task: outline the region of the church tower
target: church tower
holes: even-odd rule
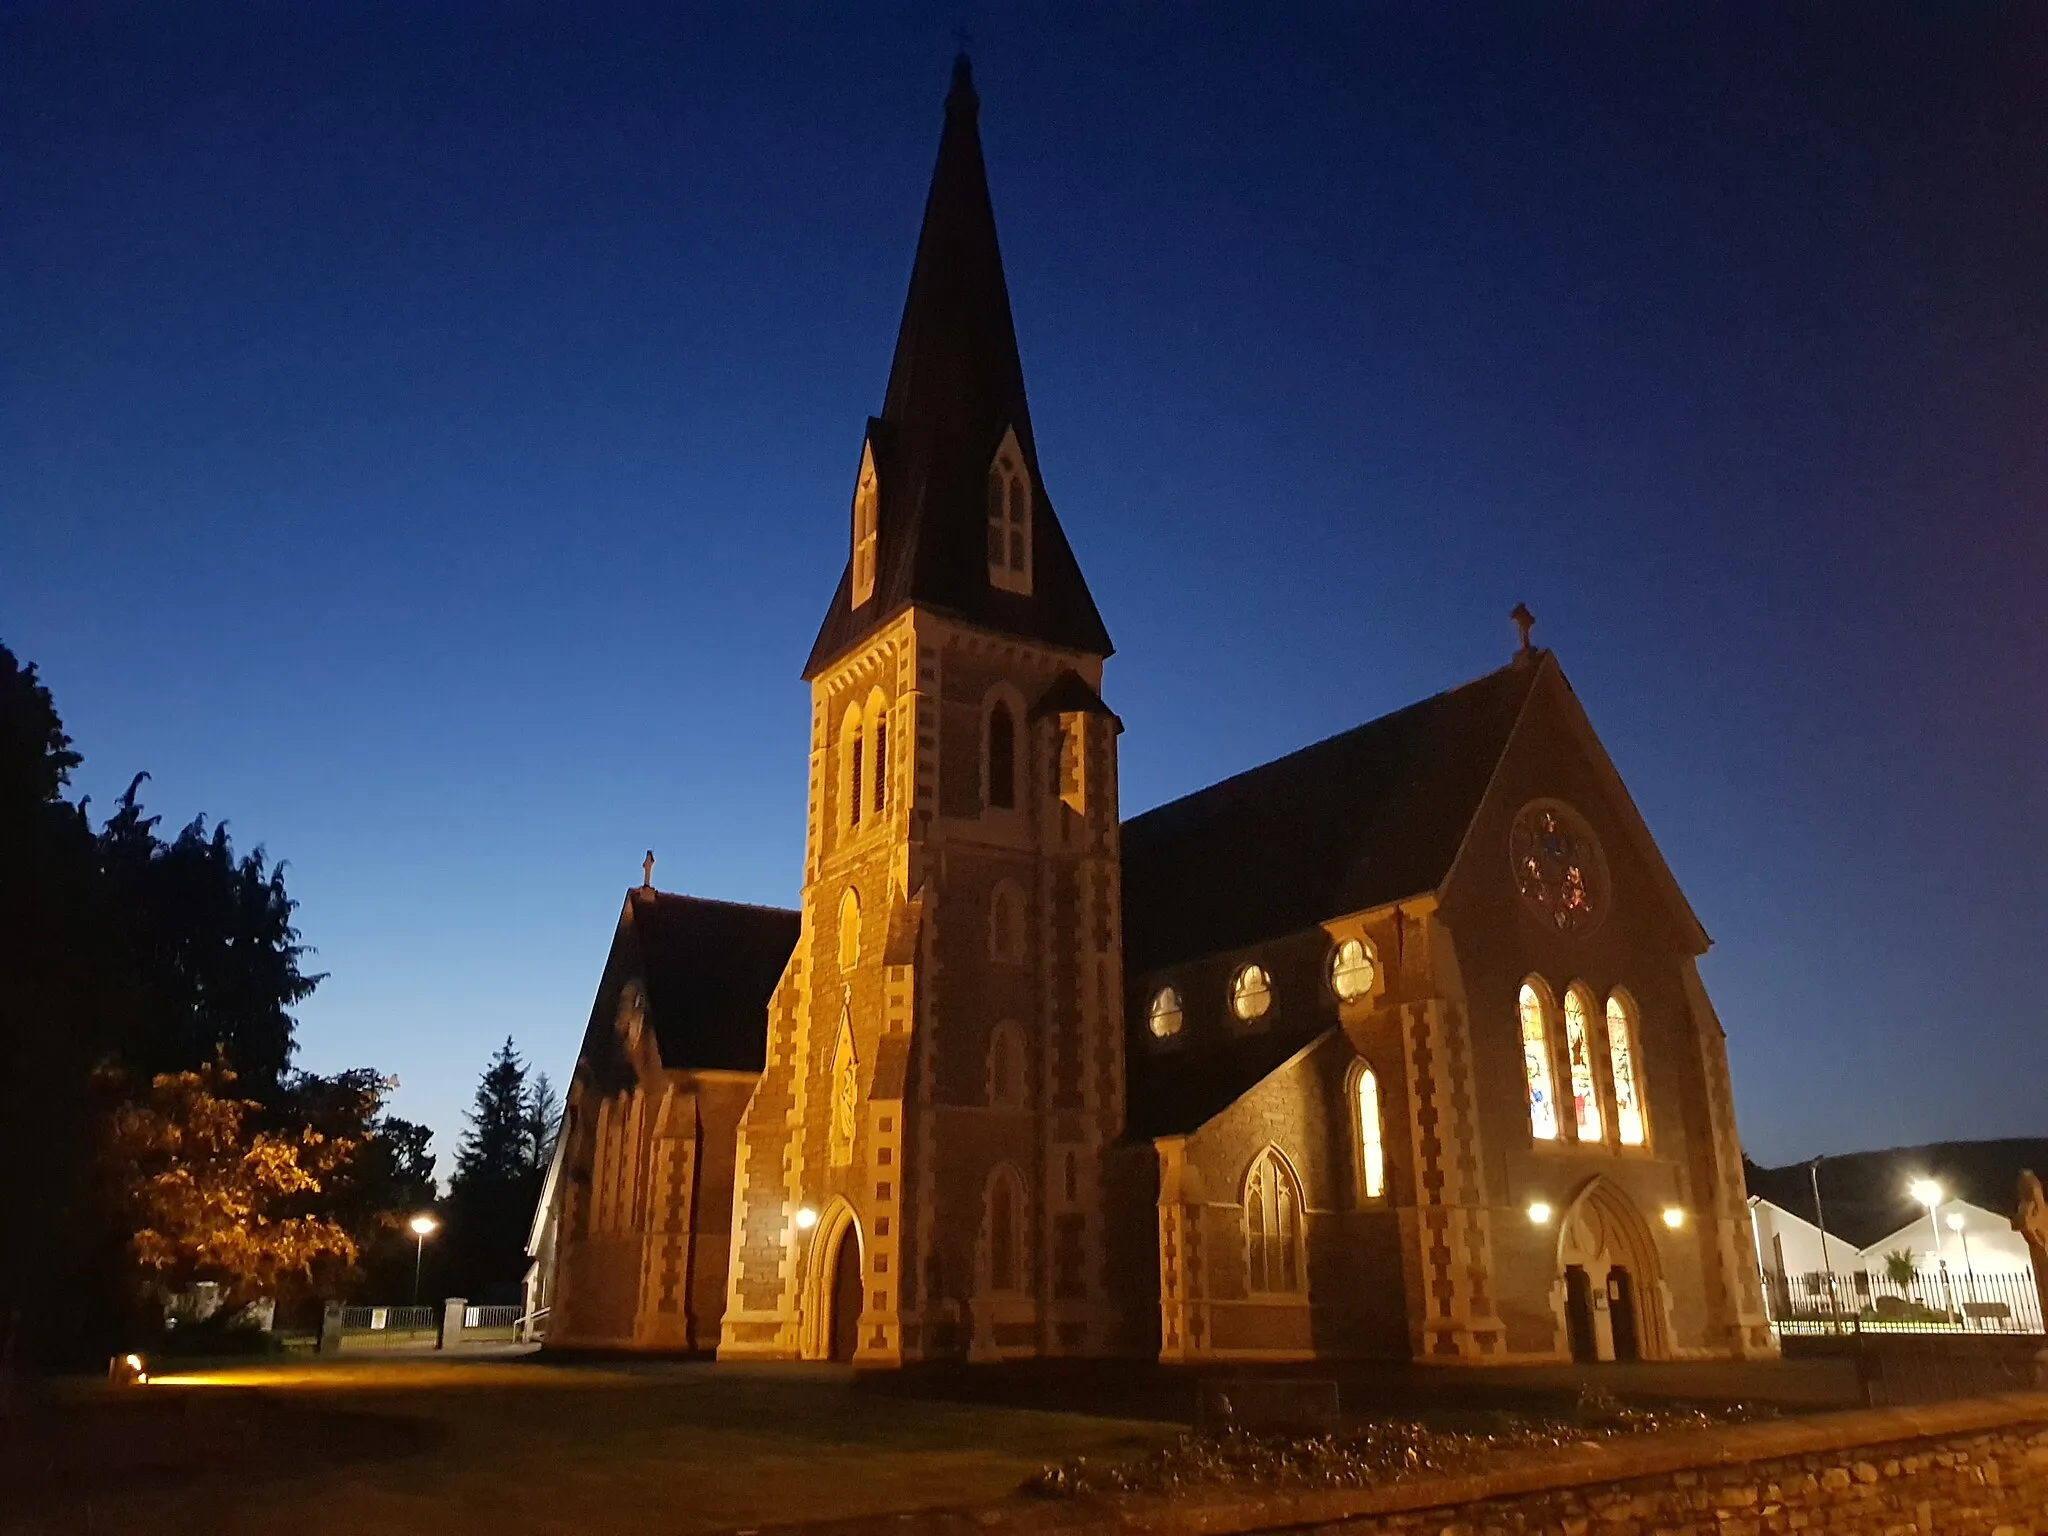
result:
[[[769,1008],[766,1066],[740,1126],[722,1357],[850,1359],[864,1364],[1104,1353],[1112,1346],[1105,1235],[1105,1165],[1124,1113],[1117,720],[1098,692],[1110,642],[1040,475],[977,126],[978,103],[965,57],[958,61],[881,416],[868,420],[845,521],[846,565],[803,674],[811,690],[808,819],[799,940]]]

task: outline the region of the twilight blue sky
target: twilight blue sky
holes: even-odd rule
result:
[[[452,1136],[483,1060],[506,1033],[560,1080],[570,1067],[621,896],[651,844],[665,889],[790,904],[801,856],[806,694],[795,676],[839,571],[863,418],[879,404],[958,25],[972,28],[985,142],[1046,476],[1114,638],[1126,811],[1137,811],[1500,664],[1516,599],[1531,604],[1716,943],[1703,968],[1728,1029],[1745,1142],[1763,1160],[1932,1138],[2045,1132],[2048,810],[2048,18],[2038,8],[1365,6],[1245,9],[797,7],[740,18],[670,5],[9,5],[0,25],[0,639],[43,666],[103,807],[138,768],[171,827],[203,810],[283,859],[326,984],[302,1013],[302,1065],[395,1071],[399,1110]]]

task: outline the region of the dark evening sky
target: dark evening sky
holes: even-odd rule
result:
[[[1512,604],[1531,605],[1711,935],[1704,973],[1728,1030],[1745,1143],[1763,1161],[1905,1141],[2046,1132],[2048,884],[2048,12],[1802,8],[1396,8],[1068,11],[815,7],[734,20],[672,7],[12,6],[0,30],[0,638],[45,669],[103,809],[137,768],[172,827],[202,809],[289,862],[303,930],[331,978],[302,1013],[302,1065],[374,1064],[403,1078],[397,1108],[451,1136],[485,1056],[504,1035],[565,1081],[623,892],[652,845],[665,889],[791,905],[801,862],[806,694],[796,675],[839,572],[864,416],[878,408],[959,25],[972,28],[984,137],[1047,483],[1118,646],[1105,691],[1123,717],[1123,801],[1133,812],[1487,670],[1510,655]]]

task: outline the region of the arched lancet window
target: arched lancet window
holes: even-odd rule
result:
[[[858,706],[850,706],[843,717],[841,733],[847,826],[857,828],[861,820],[865,786],[863,770],[863,732],[861,714]]]
[[[1556,1140],[1559,1130],[1547,1033],[1545,1000],[1533,984],[1525,982],[1520,989],[1519,1012],[1529,1109],[1533,1136],[1539,1140]]]
[[[1602,1113],[1595,1079],[1590,1024],[1591,1003],[1583,988],[1576,985],[1568,989],[1565,1000],[1566,1045],[1573,1099],[1575,1134],[1580,1143],[1595,1144],[1603,1142]]]
[[[1154,994],[1148,1006],[1147,1021],[1150,1032],[1156,1039],[1168,1039],[1180,1034],[1184,1021],[1184,1010],[1180,994],[1172,987],[1163,987]]]
[[[988,1103],[996,1107],[1021,1107],[1026,1103],[1027,1085],[1024,1044],[1021,1028],[1013,1022],[1006,1021],[997,1025],[991,1036],[987,1076]]]
[[[1361,1062],[1356,1070],[1354,1105],[1357,1122],[1360,1187],[1365,1199],[1379,1199],[1385,1194],[1385,1161],[1383,1120],[1377,1076],[1370,1066]]]
[[[872,596],[876,577],[878,510],[878,485],[871,448],[865,445],[853,503],[853,549],[851,579],[851,604],[858,608]]]
[[[851,971],[858,963],[861,945],[861,921],[859,901],[856,891],[850,886],[843,894],[838,911],[838,958],[842,972]]]
[[[1023,1231],[1024,1203],[1021,1181],[1013,1169],[1005,1164],[991,1176],[986,1192],[984,1217],[986,1226],[989,1289],[1000,1292],[1013,1292],[1025,1289],[1023,1257],[1025,1243]]]
[[[1614,1087],[1618,1141],[1625,1146],[1643,1146],[1646,1140],[1646,1123],[1636,1059],[1636,1032],[1633,1006],[1618,992],[1608,998],[1606,1009],[1610,1063]]]
[[[991,958],[1005,963],[1021,963],[1026,956],[1026,922],[1024,901],[1021,892],[1007,880],[998,883],[991,895],[989,940]]]
[[[864,722],[871,740],[872,773],[871,808],[878,816],[885,810],[889,769],[888,752],[888,701],[878,688],[870,695],[864,714]],[[864,788],[856,774],[856,795]]]
[[[1288,1168],[1276,1151],[1269,1148],[1254,1161],[1245,1184],[1244,1215],[1249,1269],[1248,1288],[1255,1293],[1294,1293],[1300,1289],[1301,1266],[1299,1248],[1301,1202],[1299,1191]]]
[[[987,564],[991,584],[1002,589],[1028,595],[1031,589],[1031,493],[1021,450],[1013,434],[1007,435],[989,472],[987,503]]]
[[[1000,809],[1013,809],[1016,804],[1016,736],[1014,719],[1006,702],[998,700],[989,711],[987,729],[987,772],[988,806]]]

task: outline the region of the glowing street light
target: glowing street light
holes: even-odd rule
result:
[[[801,1230],[807,1231],[815,1226],[818,1220],[818,1214],[814,1209],[808,1206],[804,1206],[797,1211],[794,1218],[796,1226]]]
[[[1941,1254],[1940,1232],[1937,1217],[1938,1209],[1944,1198],[1942,1186],[1931,1178],[1913,1180],[1909,1187],[1909,1194],[1917,1202],[1927,1206],[1936,1262],[1943,1284],[1945,1306],[1947,1310],[1953,1311],[1953,1298],[1948,1286],[1946,1266]]]
[[[1683,1226],[1685,1219],[1685,1213],[1683,1208],[1675,1206],[1665,1207],[1662,1213],[1662,1219],[1667,1228],[1675,1230]]]
[[[1538,1200],[1530,1203],[1527,1209],[1527,1214],[1531,1222],[1538,1225],[1546,1224],[1551,1220],[1552,1208],[1549,1203]]]
[[[414,1305],[418,1305],[424,1244],[426,1238],[437,1230],[440,1225],[438,1219],[431,1214],[423,1212],[413,1217],[408,1224],[416,1239],[416,1254],[415,1281],[412,1300]]]

